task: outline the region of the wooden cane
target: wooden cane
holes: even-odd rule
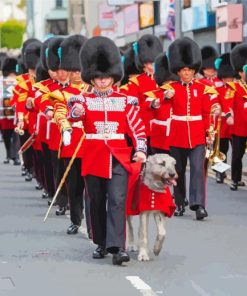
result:
[[[73,163],[80,148],[84,139],[85,139],[85,133],[84,131],[83,135],[80,140],[72,156],[61,180],[54,196],[48,209],[44,219],[43,222],[45,222],[53,205],[54,204],[59,193],[62,187],[69,172]]]

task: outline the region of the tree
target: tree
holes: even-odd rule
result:
[[[26,0],[20,0],[19,4],[17,6],[18,8],[23,9],[26,7]]]
[[[25,30],[25,24],[22,22],[15,20],[8,20],[0,25],[1,43],[1,47],[6,47],[10,49],[19,48],[21,47]]]

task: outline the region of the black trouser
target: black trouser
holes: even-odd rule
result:
[[[20,147],[20,143],[18,135],[15,133],[13,129],[8,129],[6,130],[2,130],[2,136],[4,143],[6,151],[6,158],[8,159],[19,160],[18,151]]]
[[[33,169],[33,159],[32,154],[33,156],[33,148],[31,145],[23,154],[23,159],[24,165],[26,169],[29,173],[32,173]],[[30,136],[29,132],[26,129],[24,132],[24,135],[20,136],[20,142],[21,146],[27,141]]]
[[[89,175],[85,177],[87,191],[90,201],[90,206],[91,220],[93,235],[93,241],[95,244],[103,246],[107,248],[109,252],[113,253],[117,252],[119,248],[125,248],[125,227],[126,219],[125,208],[128,185],[128,173],[118,161],[113,158],[112,165],[112,178],[110,179]]]
[[[51,154],[53,170],[55,183],[55,189],[56,191],[64,174],[65,170],[65,163],[64,159],[58,159],[58,151],[52,151],[51,149]],[[66,183],[64,183],[57,197],[57,204],[61,207],[66,207],[68,203],[68,196],[66,187]]]
[[[45,178],[44,173],[43,160],[42,155],[42,151],[40,150],[33,149],[33,157],[34,171],[35,177],[38,183],[39,182],[44,188]]]
[[[247,137],[242,137],[234,135],[232,137],[232,149],[231,174],[232,181],[236,183],[240,181],[241,181],[242,175],[242,159],[244,155],[246,147]]]
[[[174,192],[175,202],[177,206],[183,206],[185,201],[186,195],[186,172],[187,158],[189,158],[190,164],[190,176],[189,197],[189,201],[191,210],[196,210],[200,206],[205,207],[205,172],[204,168],[205,156],[205,145],[198,145],[192,149],[173,147],[170,148],[170,155],[176,159],[176,170],[178,175],[177,184],[174,188]]]
[[[70,206],[70,218],[72,223],[78,226],[82,225],[81,224],[82,217],[83,213],[83,198],[84,184],[84,180],[82,176],[81,175],[81,160],[80,158],[76,158],[73,163],[66,179],[67,190]],[[66,167],[68,166],[70,159],[71,158],[64,158]]]
[[[220,141],[220,148],[219,146],[220,152],[223,152],[221,153],[225,154],[226,158],[224,162],[226,163],[227,161],[227,153],[229,149],[229,145],[231,142],[231,140],[227,138],[221,138]]]
[[[43,142],[41,142],[42,147],[43,159],[44,169],[45,181],[44,188],[51,198],[55,193],[55,186],[53,168],[52,163],[51,152],[47,144]]]

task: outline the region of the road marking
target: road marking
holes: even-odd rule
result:
[[[13,290],[15,287],[13,280],[9,277],[3,277],[5,278],[0,278],[0,291]]]
[[[145,296],[157,296],[157,295],[148,284],[147,284],[138,276],[126,276],[126,279],[131,282],[131,284]]]
[[[190,280],[192,286],[197,293],[201,296],[209,296],[211,295],[207,293],[204,289],[194,282],[195,281]]]

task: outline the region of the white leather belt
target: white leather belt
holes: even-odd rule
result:
[[[77,121],[79,122],[74,122],[70,125],[74,128],[83,128],[83,122],[81,121]]]
[[[197,121],[202,120],[202,116],[200,115],[195,116],[191,116],[187,115],[189,116],[184,116],[172,115],[172,119],[180,121]]]
[[[124,134],[109,134],[105,133],[107,134],[86,134],[86,139],[90,139],[93,140],[91,139],[104,140],[112,140],[112,139],[116,140],[120,140],[125,139]]]
[[[166,136],[169,136],[170,132],[170,128],[171,118],[169,118],[165,121],[155,119],[151,120],[151,124],[156,123],[154,124],[165,126],[167,127],[166,132]],[[152,129],[152,124],[151,127]]]

